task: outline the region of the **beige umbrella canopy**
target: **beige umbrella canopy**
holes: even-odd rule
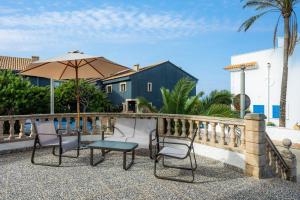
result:
[[[102,79],[110,76],[118,72],[129,69],[128,68],[113,62],[103,57],[91,56],[78,51],[73,51],[61,56],[45,60],[42,60],[31,63],[26,69],[21,72],[22,75],[43,77],[58,80],[62,80],[75,79],[76,83],[77,112],[78,114],[77,127],[79,127],[80,111],[78,83],[79,79],[96,78]]]

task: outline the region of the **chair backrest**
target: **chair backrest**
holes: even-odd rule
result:
[[[35,122],[34,124],[36,132],[36,133],[38,136],[39,141],[42,146],[50,142],[51,141],[56,140],[58,138],[57,135],[54,123],[53,121],[46,121],[44,122]]]
[[[143,138],[149,139],[149,136],[153,130],[156,130],[156,123],[157,123],[155,119],[143,119],[137,118],[136,121],[136,123],[134,131],[134,137]]]
[[[134,133],[135,125],[136,122],[134,118],[116,118],[115,124],[114,127],[114,135],[124,137],[133,137]]]
[[[198,128],[197,128],[195,129],[194,129],[190,138],[191,140],[189,147],[190,148],[192,148],[193,144],[197,134],[198,130]]]

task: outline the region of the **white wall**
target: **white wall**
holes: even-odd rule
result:
[[[280,143],[283,139],[287,138],[291,140],[292,142],[292,144],[300,144],[300,132],[299,130],[295,130],[279,127],[268,127],[267,126],[266,131],[271,139],[273,140],[280,141]]]
[[[268,118],[268,109],[270,110],[269,115],[271,121],[278,124],[279,119],[272,119],[272,105],[280,105],[281,76],[282,75],[283,51],[283,47],[275,48],[250,53],[232,56],[231,60],[231,64],[239,64],[254,61],[258,63],[258,68],[245,71],[246,79],[246,94],[250,97],[251,101],[250,111],[253,111],[253,105],[265,105],[265,114]],[[287,105],[287,127],[292,127],[296,122],[300,122],[300,52],[300,48],[298,44],[293,55],[290,59],[289,70]],[[233,71],[231,74],[231,92],[234,94],[240,94],[240,71]],[[270,76],[270,108],[268,108],[268,63],[271,63]]]

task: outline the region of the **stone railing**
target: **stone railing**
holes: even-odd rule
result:
[[[208,117],[200,116],[178,115],[167,115],[162,117],[159,126],[159,131],[160,135],[166,136],[170,136],[185,137],[190,134],[197,128],[197,133],[196,142],[210,146],[216,147],[239,152],[244,152],[245,146],[245,127],[244,120],[224,118]]]
[[[134,118],[154,118],[158,119],[158,133],[162,136],[170,136],[185,137],[190,135],[193,131],[197,129],[196,143],[233,152],[244,155],[245,159],[245,174],[259,178],[263,178],[272,172],[272,174],[287,180],[295,180],[296,161],[295,157],[288,149],[288,143],[286,142],[287,149],[283,152],[279,152],[267,135],[265,131],[265,115],[251,114],[246,115],[245,119],[239,119],[212,117],[189,115],[161,114],[153,113],[141,113],[81,113],[81,128],[83,134],[101,134],[101,128],[106,127],[104,131],[107,133],[112,133],[111,126],[115,121],[114,119],[119,117]],[[79,127],[75,127],[77,114],[73,113],[66,113],[64,114],[56,114],[52,115],[48,114],[8,116],[0,116],[0,143],[12,142],[24,140],[33,139],[36,134],[31,122],[50,120],[54,120],[58,128],[64,128],[70,131]]]

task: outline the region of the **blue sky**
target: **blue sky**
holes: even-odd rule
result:
[[[100,1],[76,0],[49,0],[40,1],[2,0],[0,7],[0,55],[29,57],[34,54],[44,58],[54,57],[69,51],[78,49],[88,54],[95,55],[100,55],[119,63],[130,67],[138,63],[143,66],[166,60],[170,61],[181,67],[199,79],[197,90],[208,92],[214,89],[230,89],[229,72],[224,71],[223,67],[229,64],[231,55],[244,53],[272,47],[272,38],[276,15],[268,16],[258,23],[247,33],[236,32],[239,26],[247,17],[251,16],[254,12],[250,10],[243,10],[240,0],[135,0],[104,0]]]

